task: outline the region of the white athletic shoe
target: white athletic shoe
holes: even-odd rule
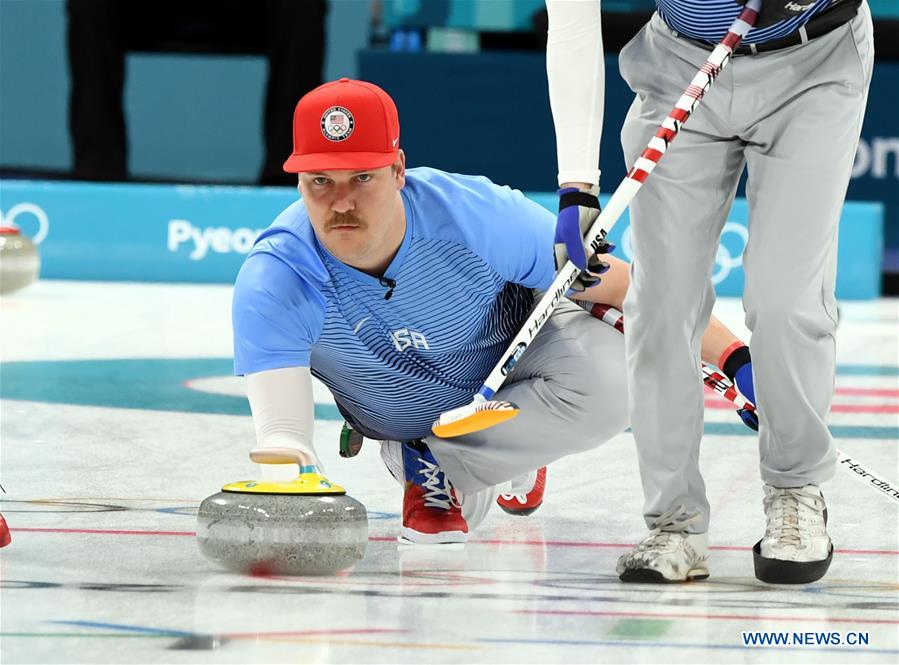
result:
[[[393,440],[380,440],[380,453],[382,460],[390,473],[402,488],[405,483],[402,452],[403,447],[402,442]]]
[[[649,583],[664,582],[681,582],[705,579],[709,576],[708,565],[708,533],[695,534],[689,533],[685,530],[699,518],[699,513],[683,514],[683,506],[678,506],[662,515],[653,523],[651,532],[630,552],[620,557],[617,563],[616,570],[621,581]]]
[[[815,485],[809,485],[799,488],[777,488],[766,484],[764,488],[765,496],[763,502],[767,520],[766,534],[753,548],[755,575],[759,580],[770,583],[793,584],[809,583],[820,579],[827,571],[832,560],[833,546],[826,530],[827,516],[826,504],[819,488]]]

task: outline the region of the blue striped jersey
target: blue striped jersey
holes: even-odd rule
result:
[[[656,0],[659,15],[670,28],[687,37],[716,43],[723,38],[743,7],[732,0]],[[792,33],[822,11],[830,4],[832,0],[818,0],[811,9],[797,17],[779,22],[761,29],[752,29],[742,41],[746,44],[773,41]]]
[[[258,239],[237,277],[233,301],[235,371],[238,375],[291,366],[307,366],[331,390],[345,415],[367,436],[402,440],[425,437],[439,413],[469,402],[517,332],[533,302],[532,288],[548,288],[555,275],[553,256],[554,215],[511,188],[497,186],[485,178],[452,174],[426,168],[409,169],[401,194],[408,223],[403,243],[383,277],[396,282],[389,300],[379,279],[338,261],[317,241],[302,200],[288,207]]]

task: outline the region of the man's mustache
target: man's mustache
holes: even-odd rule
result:
[[[350,226],[362,228],[366,226],[365,222],[356,216],[351,211],[346,213],[336,213],[326,222],[325,229],[326,231],[341,226]]]

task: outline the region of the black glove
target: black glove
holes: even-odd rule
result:
[[[801,15],[810,9],[816,4],[815,0],[762,0],[762,5],[756,22],[754,28],[763,28],[788,19],[794,18]],[[745,5],[748,0],[734,0],[737,4]]]

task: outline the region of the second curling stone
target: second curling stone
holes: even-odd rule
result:
[[[37,249],[31,240],[26,236],[22,235],[19,229],[13,226],[0,226],[0,294],[7,294],[21,289],[36,280],[40,270],[40,259]]]

